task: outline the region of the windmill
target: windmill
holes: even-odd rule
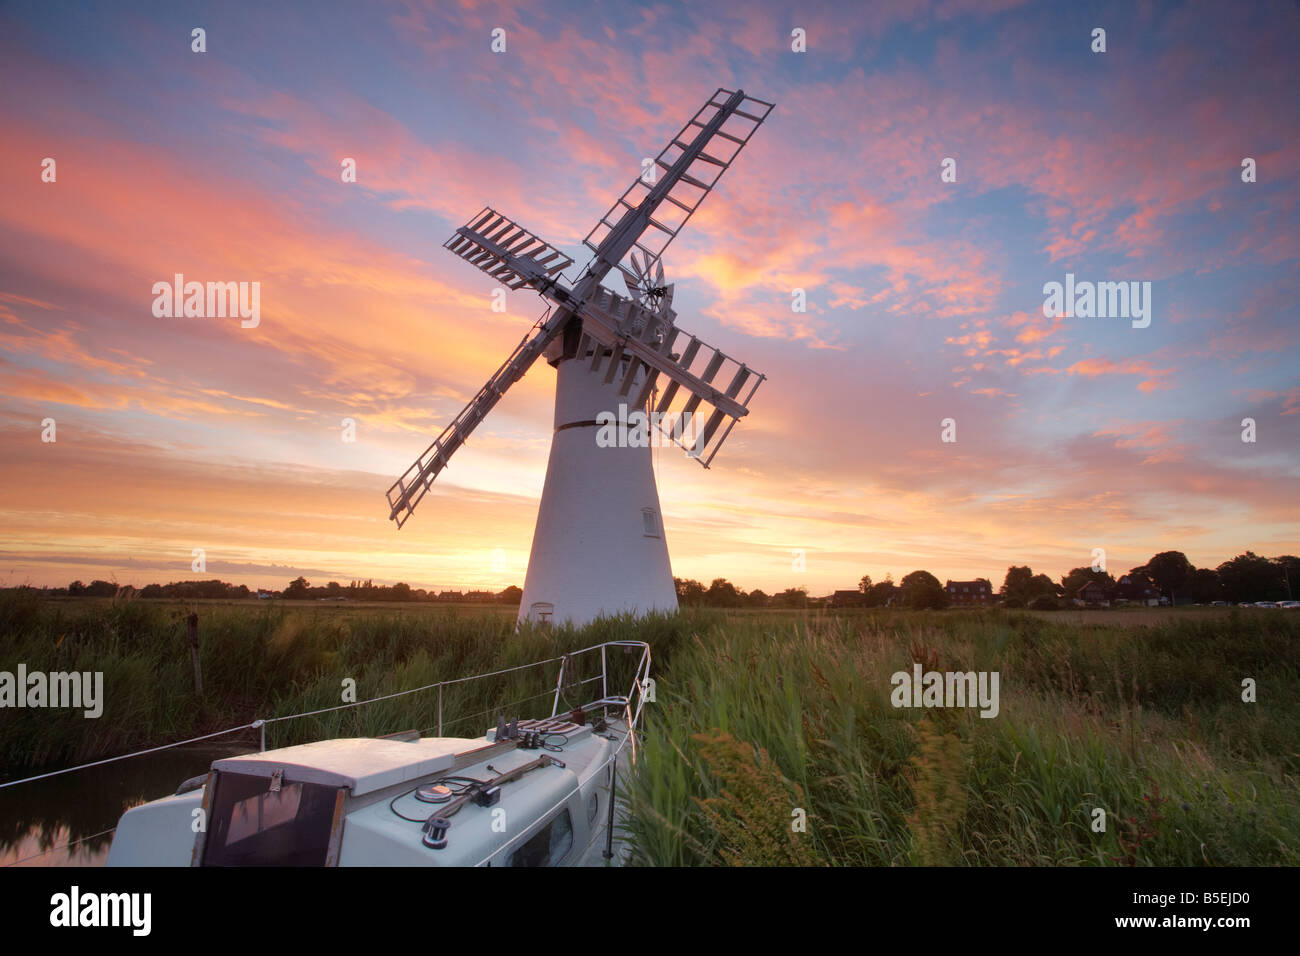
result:
[[[553,437],[519,614],[524,619],[584,624],[605,613],[672,611],[677,605],[648,441],[598,442],[599,424],[627,409],[644,412],[645,418],[707,469],[765,377],[676,326],[671,284],[666,285],[661,256],[774,107],[741,91],[717,90],[583,239],[594,258],[574,284],[565,285],[563,273],[574,260],[491,207],[482,210],[443,245],[511,290],[530,288],[548,300],[551,306],[479,392],[387,492],[391,518],[401,528],[455,452],[507,391],[543,354],[557,372]],[[600,284],[613,269],[621,274],[627,298]]]

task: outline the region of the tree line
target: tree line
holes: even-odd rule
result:
[[[91,597],[113,597],[123,593],[130,593],[145,599],[219,599],[234,600],[265,596],[295,600],[326,600],[394,602],[462,602],[518,604],[522,596],[522,589],[512,585],[499,592],[446,590],[441,592],[410,587],[402,581],[392,585],[375,585],[372,580],[355,580],[345,585],[333,580],[322,586],[313,586],[301,575],[279,591],[246,587],[218,580],[172,582],[165,584],[150,584],[140,588],[99,580],[86,584],[79,580],[72,582],[65,588],[45,588],[44,593],[54,596]]]
[[[1250,603],[1261,601],[1295,600],[1300,588],[1300,557],[1289,555],[1270,558],[1248,551],[1212,568],[1196,568],[1180,551],[1164,551],[1118,578],[1099,568],[1077,566],[1057,580],[1024,566],[1010,566],[996,592],[988,578],[979,578],[1000,606],[1046,609],[1070,605],[1084,585],[1095,583],[1104,593],[1135,601],[1151,591],[1171,604]],[[46,594],[109,598],[125,590],[146,598],[197,599],[245,599],[262,595],[298,600],[334,600],[412,602],[457,602],[519,604],[523,591],[515,585],[500,591],[427,591],[404,584],[376,585],[371,579],[314,586],[300,575],[280,591],[266,591],[216,580],[151,584],[139,589],[101,580],[72,582],[67,588],[46,588]],[[759,588],[747,592],[720,576],[707,586],[693,579],[673,578],[678,601],[682,606],[801,608],[824,605],[829,598],[810,597],[805,587],[790,587],[770,595]],[[865,574],[857,584],[855,605],[873,607],[945,608],[953,601],[938,578],[926,570],[915,570],[895,584],[890,574],[877,583]]]
[[[1289,555],[1270,558],[1248,551],[1212,568],[1196,568],[1181,551],[1164,551],[1117,579],[1105,571],[1090,567],[1074,568],[1061,578],[1058,586],[1042,575],[1033,575],[1028,567],[1010,568],[1001,592],[1004,601],[1015,601],[1027,606],[1042,598],[1062,600],[1073,599],[1081,587],[1093,581],[1105,592],[1125,594],[1122,582],[1127,578],[1130,595],[1148,587],[1171,604],[1251,603],[1265,601],[1294,600],[1300,589],[1300,557]]]
[[[975,579],[988,585],[988,593],[1002,607],[1048,609],[1071,605],[1082,587],[1093,581],[1107,594],[1136,602],[1153,593],[1173,605],[1295,600],[1300,590],[1300,557],[1289,555],[1267,558],[1248,551],[1212,568],[1196,568],[1181,551],[1164,551],[1118,578],[1099,568],[1075,567],[1056,580],[1027,566],[1009,566],[999,589],[986,578]],[[806,588],[789,588],[770,596],[758,589],[747,593],[723,578],[714,579],[708,587],[695,580],[674,578],[679,603],[686,606],[741,607],[805,607],[823,604],[831,599],[809,597]],[[858,581],[856,606],[876,607],[945,608],[952,604],[951,596],[936,576],[926,570],[915,570],[895,583],[890,574],[877,583],[867,574]]]

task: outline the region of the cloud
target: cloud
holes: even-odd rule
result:
[[[484,545],[507,549],[520,583],[552,426],[553,371],[541,362],[498,405],[408,528],[392,534],[381,493],[496,369],[545,306],[527,293],[510,293],[505,314],[490,310],[493,282],[440,248],[450,231],[488,203],[577,256],[583,235],[716,87],[743,87],[778,106],[669,250],[665,264],[681,326],[770,376],[711,470],[664,456],[659,478],[675,572],[775,589],[806,582],[816,591],[918,567],[967,578],[1025,561],[1060,570],[1082,564],[1099,534],[1138,563],[1165,545],[1219,561],[1248,546],[1298,548],[1294,490],[1300,241],[1294,229],[1300,158],[1291,112],[1290,7],[1248,20],[1203,4],[1113,14],[1139,47],[1095,58],[1050,9],[993,0],[871,4],[848,18],[832,3],[798,9],[811,52],[789,53],[790,10],[767,0],[744,9],[606,5],[579,19],[563,4],[403,3],[374,14],[343,10],[313,26],[307,43],[280,43],[297,14],[249,8],[216,11],[213,29],[245,39],[199,58],[167,47],[161,22],[97,7],[67,41],[86,54],[66,59],[47,40],[66,28],[35,7],[10,14],[0,48],[15,94],[1,106],[0,389],[12,431],[4,433],[2,508],[10,551],[42,568],[188,567],[190,548],[206,540],[213,565],[267,578],[295,569],[431,584],[492,586]],[[1067,269],[1088,277],[1153,280],[1161,310],[1140,339],[1113,327],[1040,317],[1042,281]],[[150,286],[173,275],[262,283],[263,324],[153,318]],[[1261,420],[1261,443],[1244,448],[1235,425],[1247,413]],[[791,577],[790,548],[816,555],[805,580]],[[58,183],[40,183],[37,162],[58,156]],[[47,414],[60,422],[57,445],[35,439]],[[506,28],[510,52],[490,53],[489,30]],[[1242,155],[1258,160],[1260,181],[1240,182]],[[958,443],[939,442],[940,421],[958,421]],[[342,157],[358,160],[358,182],[339,180]],[[957,183],[940,181],[943,158],[957,159]],[[357,421],[358,442],[340,441],[341,419]],[[791,311],[794,289],[807,293],[807,312]]]

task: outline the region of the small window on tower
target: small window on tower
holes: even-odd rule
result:
[[[653,509],[649,508],[642,509],[643,523],[643,532],[644,536],[657,538],[661,536],[657,511]]]

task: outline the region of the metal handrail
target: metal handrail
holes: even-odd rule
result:
[[[623,641],[611,641],[574,653],[579,654],[600,648],[602,660],[602,691],[607,687],[606,650],[609,646],[639,647],[643,648],[633,681],[633,685],[626,696],[613,696],[603,693],[601,698],[584,705],[583,711],[609,705],[617,705],[623,707],[627,730],[623,738],[608,756],[591,773],[598,773],[607,766],[615,764],[624,747],[630,744],[631,760],[635,765],[636,755],[636,731],[646,703],[645,684],[648,679],[651,659],[649,646],[646,642]],[[508,841],[479,861],[478,866],[489,865],[499,855],[507,851],[529,835],[525,832]],[[555,811],[567,803],[581,789],[575,786],[556,803],[538,816],[538,820],[545,820]],[[636,709],[632,707],[633,694],[636,698]],[[611,811],[614,795],[611,789]],[[612,787],[618,784],[614,780]]]
[[[260,730],[260,750],[266,752],[266,725],[365,705],[437,688],[439,696],[438,705],[438,736],[442,736],[442,687],[496,676],[560,661],[562,665],[557,681],[551,717],[555,716],[562,687],[565,669],[564,662],[580,655],[600,649],[602,656],[602,692],[607,688],[605,648],[615,646],[643,647],[643,653],[638,665],[634,682],[640,691],[640,681],[649,675],[650,651],[648,643],[633,641],[611,641],[570,652],[561,656],[467,677],[442,681],[369,699],[302,713],[254,720],[245,724],[192,738],[86,763],[81,765],[48,772],[17,780],[0,783],[2,789],[189,744],[249,729]],[[640,707],[635,714],[639,720]]]
[[[623,709],[628,732],[597,770],[614,761],[629,742],[633,764],[636,758],[636,732],[646,702],[645,685],[649,675],[651,656],[649,643],[637,641],[608,641],[553,658],[463,678],[458,678],[343,705],[304,713],[256,720],[243,725],[189,739],[0,784],[2,789],[164,750],[248,729],[260,729],[262,753],[266,750],[265,728],[268,723],[280,722],[368,704],[434,688],[438,688],[438,736],[442,737],[442,690],[444,686],[487,678],[560,661],[561,665],[553,698],[552,717],[556,716],[567,663],[573,658],[597,650],[601,651],[601,674],[576,682],[579,688],[600,679],[602,698],[583,705],[582,710],[617,706]],[[626,696],[611,696],[608,692],[608,664],[607,651],[608,647],[638,647],[642,649],[630,688]],[[116,831],[114,827],[109,829],[13,862],[7,866],[17,865]],[[488,862],[517,841],[510,841],[479,863]],[[547,691],[503,706],[508,707],[551,694]],[[489,710],[453,719],[453,723],[488,714]],[[634,694],[637,702],[634,711],[632,704]],[[557,806],[570,799],[571,792]]]

